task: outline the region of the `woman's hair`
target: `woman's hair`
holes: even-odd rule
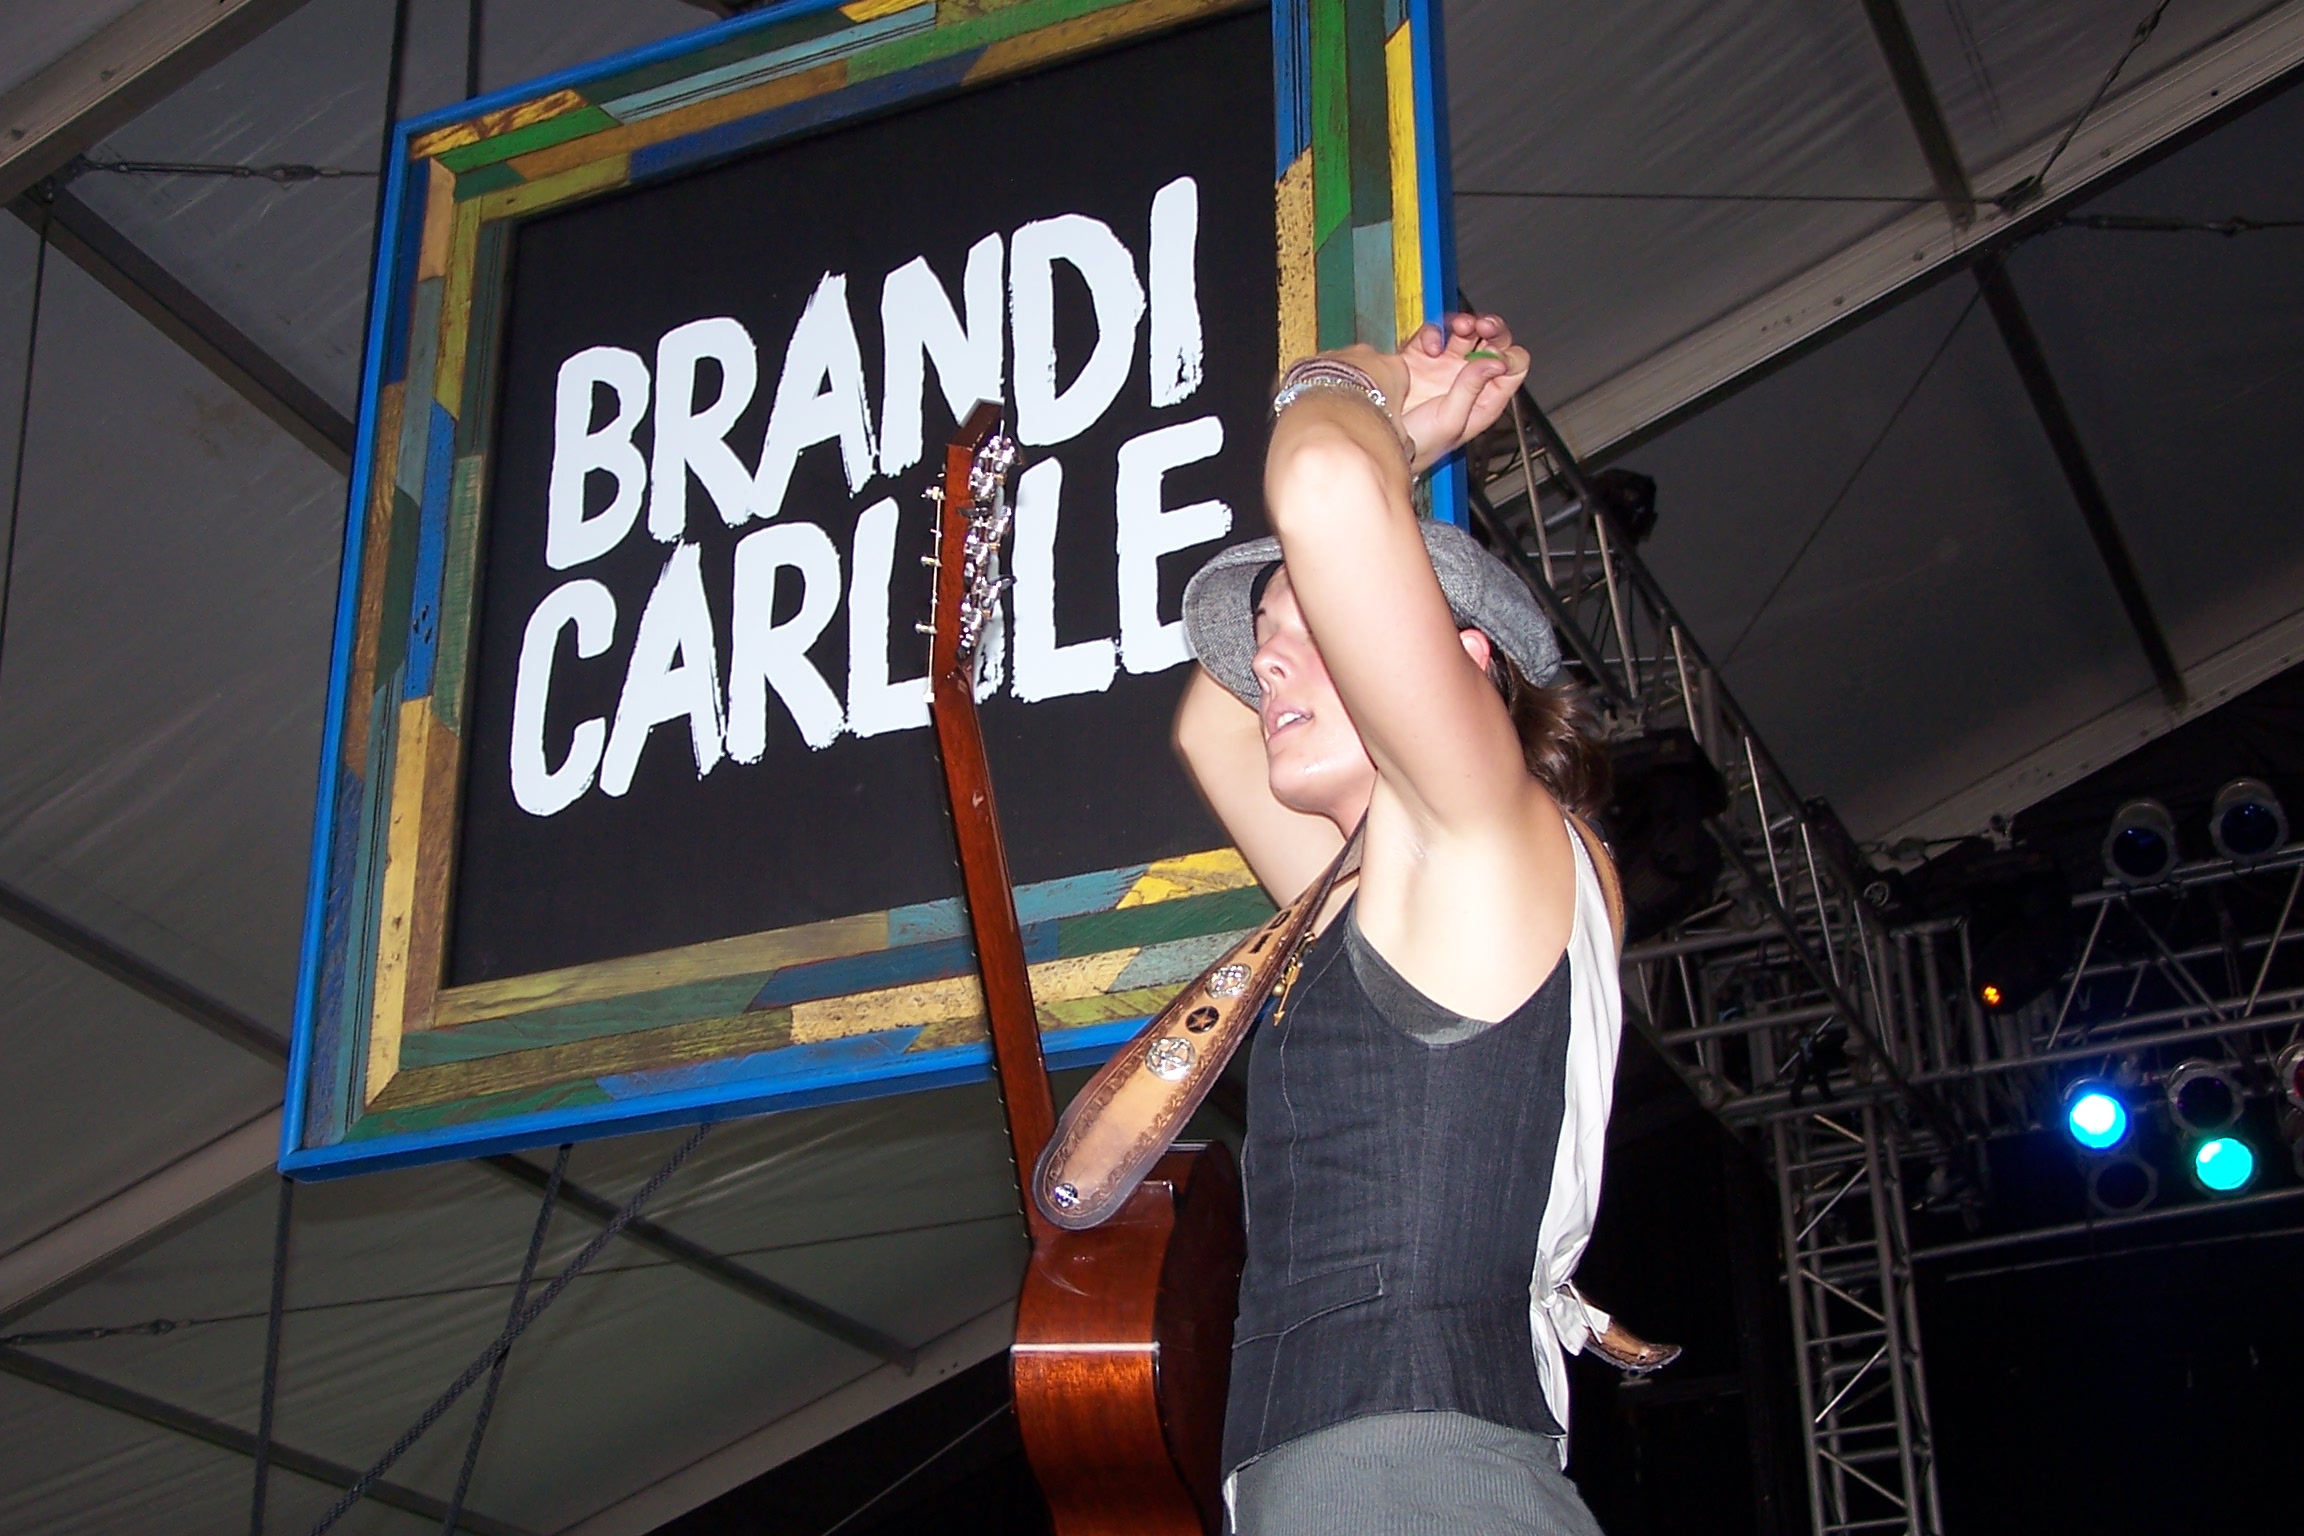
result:
[[[1503,699],[1520,742],[1527,769],[1567,811],[1589,821],[1603,812],[1611,796],[1610,760],[1596,730],[1597,722],[1582,688],[1563,684],[1541,686],[1531,682],[1492,640],[1487,673]]]

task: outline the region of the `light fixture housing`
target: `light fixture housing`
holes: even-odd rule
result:
[[[2274,1074],[2280,1089],[2291,1103],[2304,1110],[2304,1039],[2288,1044],[2279,1052],[2274,1063]]]
[[[2219,790],[2210,809],[2208,823],[2212,842],[2221,856],[2242,864],[2254,862],[2280,850],[2288,843],[2288,825],[2282,805],[2270,787],[2259,779],[2243,777],[2232,780]]]
[[[2165,1094],[2172,1116],[2185,1130],[2197,1136],[2215,1136],[2227,1131],[2238,1120],[2246,1102],[2246,1090],[2234,1072],[2225,1064],[2195,1058],[2179,1064],[2166,1079]]]
[[[2112,1151],[2126,1141],[2131,1128],[2131,1117],[2126,1103],[2110,1085],[2099,1079],[2080,1079],[2069,1085],[2064,1094],[2065,1129],[2072,1140],[2086,1152],[2100,1154]]]
[[[2134,1214],[2151,1205],[2157,1196],[2159,1186],[2158,1173],[2150,1163],[2132,1153],[2092,1160],[2087,1170],[2086,1192],[2089,1205],[2098,1215],[2108,1217]]]
[[[2203,1188],[2216,1195],[2231,1195],[2246,1189],[2256,1177],[2258,1161],[2254,1148],[2240,1137],[2227,1133],[2206,1138],[2194,1146],[2190,1156],[2192,1175]]]
[[[2175,867],[2179,859],[2174,821],[2165,807],[2159,801],[2145,797],[2123,805],[2111,820],[2101,849],[2105,867],[2114,880],[2127,885],[2148,885],[2165,878]]]

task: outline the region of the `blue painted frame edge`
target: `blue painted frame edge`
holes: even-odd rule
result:
[[[1420,189],[1419,229],[1425,320],[1436,321],[1455,305],[1457,296],[1452,179],[1440,0],[1408,0],[1418,181]],[[1463,457],[1459,452],[1436,466],[1429,477],[1432,516],[1461,527],[1468,523],[1468,479]]]
[[[893,1082],[912,1092],[985,1081],[991,1061],[988,1044],[974,1044],[929,1052],[863,1076],[844,1066],[797,1073],[770,1088],[758,1083],[668,1091],[641,1101],[645,1107],[618,1112],[614,1106],[589,1106],[587,1111],[545,1111],[488,1122],[486,1134],[474,1136],[465,1125],[283,1152],[280,1171],[311,1182],[456,1158],[472,1158],[564,1140],[593,1140],[685,1124],[708,1123],[766,1111],[817,1107],[884,1096]],[[1149,1015],[1060,1031],[1042,1039],[1049,1072],[1098,1067],[1146,1025]]]
[[[479,1137],[449,1129],[303,1148],[327,887],[346,698],[355,631],[384,342],[393,325],[405,324],[414,285],[404,285],[394,254],[399,250],[413,137],[570,86],[690,52],[757,28],[838,6],[847,0],[787,0],[749,14],[405,120],[395,126],[378,235],[342,555],[284,1095],[280,1172],[301,1178],[320,1179],[491,1153],[563,1139],[592,1139],[781,1108],[798,1108],[875,1096],[893,1082],[915,1091],[982,1079],[991,1062],[987,1046],[926,1054],[919,1068],[863,1075],[828,1072],[816,1088],[788,1087],[765,1093],[756,1085],[668,1093],[644,1110],[621,1111],[611,1105],[507,1118]],[[1049,1069],[1100,1064],[1145,1021],[1140,1019],[1068,1032],[1063,1050],[1049,1052]]]

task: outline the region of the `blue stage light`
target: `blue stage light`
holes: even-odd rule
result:
[[[2106,1151],[2120,1144],[2128,1134],[2129,1115],[2123,1102],[2101,1083],[2084,1082],[2075,1084],[2068,1094],[2066,1110],[2068,1132],[2079,1146],[2093,1152]]]
[[[2252,1148],[2239,1138],[2227,1135],[2214,1137],[2200,1143],[2193,1154],[2195,1174],[2203,1186],[2214,1193],[2227,1194],[2242,1189],[2253,1180],[2256,1168],[2256,1158]]]

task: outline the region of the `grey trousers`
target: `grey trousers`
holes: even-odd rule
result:
[[[1236,1536],[1466,1536],[1470,1533],[1504,1533],[1508,1536],[1603,1536],[1560,1464],[1557,1441],[1453,1412],[1402,1412],[1355,1418],[1291,1441],[1238,1469],[1233,1491]]]

